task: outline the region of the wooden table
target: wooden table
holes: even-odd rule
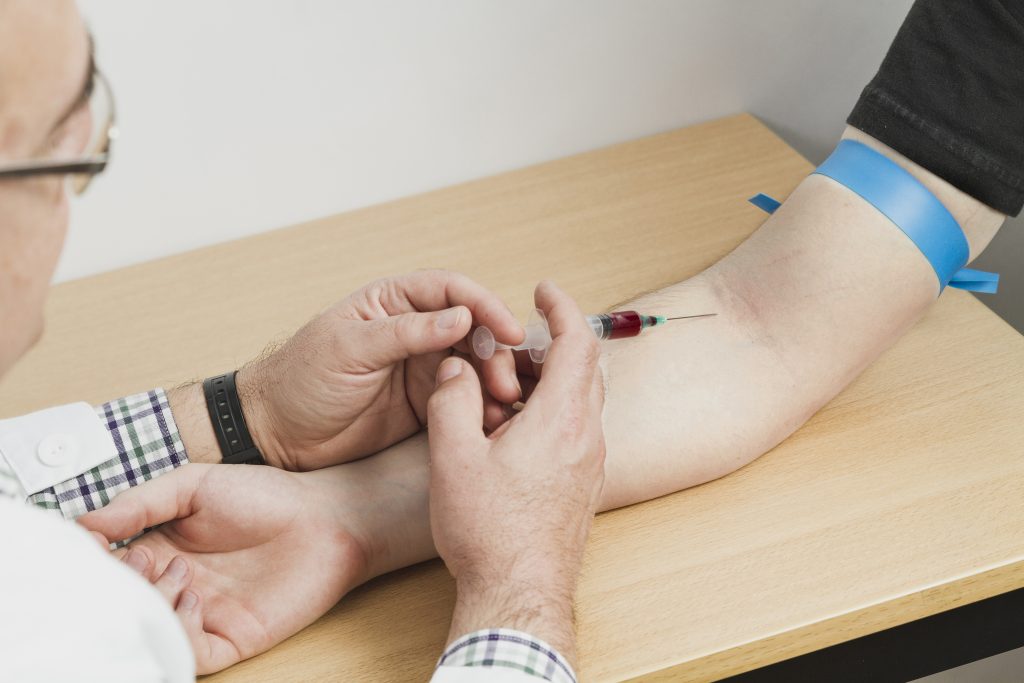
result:
[[[969,295],[952,289],[909,334],[795,435],[757,462],[717,482],[598,517],[579,594],[580,675],[586,681],[711,679],[753,668],[1024,586],[1024,339]],[[784,198],[812,166],[749,115],[740,115],[57,286],[48,307],[48,334],[1,386],[0,416],[74,400],[94,401],[214,373],[243,362],[289,332],[329,302],[377,276],[431,265],[464,271],[502,294],[525,320],[534,281],[550,275],[577,297],[584,309],[599,309],[635,293],[686,278],[720,258],[755,229],[765,216],[744,201],[758,190]],[[425,681],[443,645],[454,591],[444,567],[436,561],[391,574],[354,591],[318,622],[271,651],[214,677],[213,681]],[[145,218],[139,217],[139,239],[145,239]]]

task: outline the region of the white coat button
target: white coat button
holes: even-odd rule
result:
[[[58,467],[71,463],[76,459],[78,452],[77,443],[70,435],[62,434],[54,434],[41,439],[37,449],[37,456],[43,464],[53,467]]]

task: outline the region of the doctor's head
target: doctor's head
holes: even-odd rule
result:
[[[67,230],[69,197],[88,175],[68,175],[63,171],[95,170],[83,163],[95,142],[96,116],[93,105],[97,88],[90,40],[77,9],[72,0],[0,0],[0,376],[35,343],[43,329],[43,309],[47,292]]]

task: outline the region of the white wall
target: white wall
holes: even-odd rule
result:
[[[877,67],[911,0],[862,0],[842,3],[805,0],[377,0],[362,2],[319,0],[181,0],[177,2],[80,0],[95,34],[99,59],[115,88],[122,134],[110,169],[75,209],[73,229],[57,279],[69,279],[370,204],[745,110],[754,112],[812,160],[821,160],[841,130],[846,114]]]

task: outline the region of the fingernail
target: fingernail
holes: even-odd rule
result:
[[[123,561],[132,569],[139,573],[143,573],[148,565],[148,559],[144,553],[135,549],[130,549],[123,558]]]
[[[180,557],[175,557],[168,566],[166,572],[167,577],[179,583],[184,578],[188,571],[188,567],[184,559]]]
[[[439,385],[448,380],[460,374],[462,370],[462,364],[458,359],[449,358],[442,362],[437,373],[437,384]]]
[[[450,329],[456,327],[459,322],[462,315],[462,307],[456,307],[446,311],[438,318],[437,325],[443,329]]]
[[[187,590],[182,592],[179,601],[179,608],[186,612],[191,612],[195,607],[198,602],[198,596],[192,591]]]

